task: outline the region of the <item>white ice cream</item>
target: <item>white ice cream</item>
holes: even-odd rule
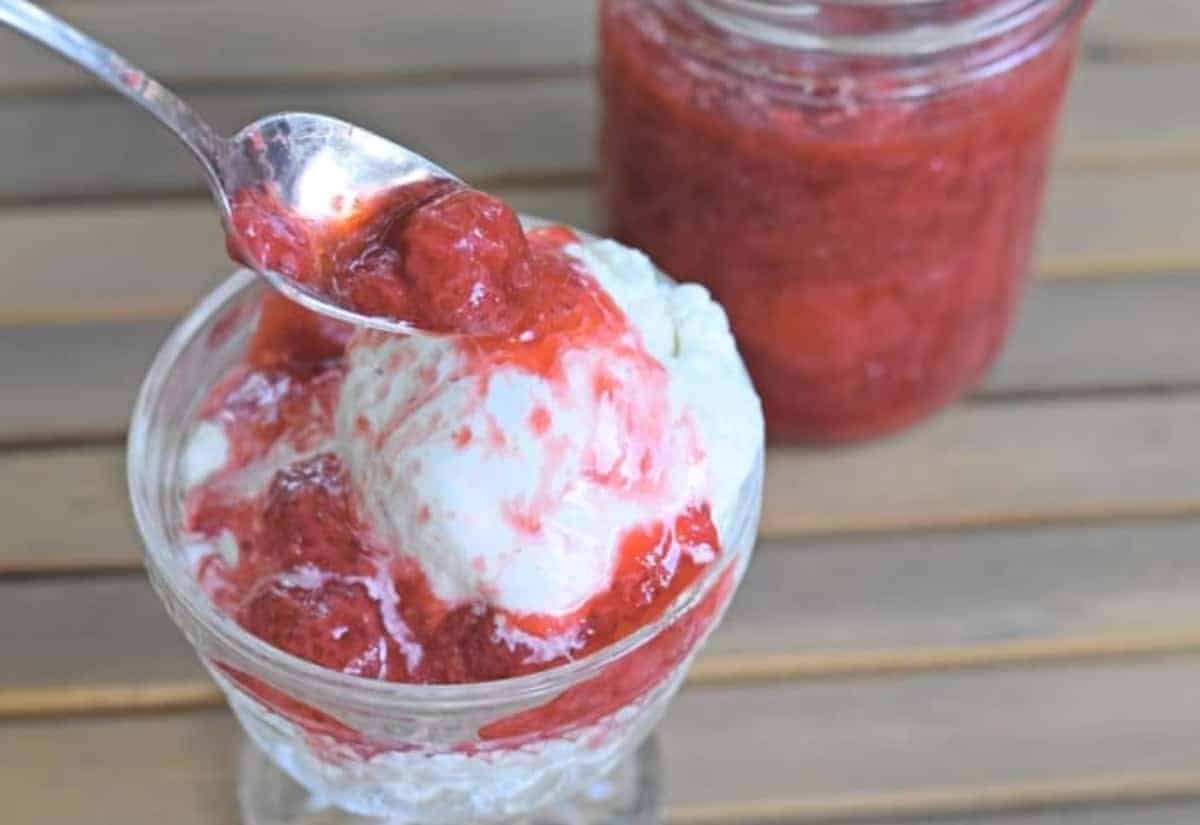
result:
[[[514,613],[564,617],[608,586],[627,531],[673,517],[694,504],[708,501],[723,544],[727,538],[736,497],[753,466],[764,436],[760,405],[735,348],[725,314],[702,286],[676,284],[661,274],[644,255],[614,242],[590,239],[567,249],[611,296],[637,335],[597,349],[573,349],[564,358],[566,381],[556,382],[509,366],[493,371],[485,385],[465,369],[461,352],[452,342],[368,333],[359,335],[348,352],[348,373],[341,389],[333,444],[310,444],[300,453],[287,443],[231,481],[250,495],[290,460],[332,449],[343,457],[363,501],[366,519],[383,544],[416,559],[438,597],[451,603],[477,599]],[[193,432],[180,463],[185,486],[202,483],[229,460],[229,446],[219,423],[205,420]],[[597,401],[596,380],[601,374],[619,389]]]
[[[663,373],[645,359],[632,337],[604,347],[572,350],[564,358],[566,381],[551,381],[510,366],[492,371],[485,382],[465,368],[465,358],[452,342],[364,333],[352,343],[337,413],[337,444],[362,498],[367,521],[385,544],[417,559],[437,596],[451,603],[479,599],[515,613],[566,616],[609,586],[624,536],[631,530],[676,516],[691,505],[708,501],[723,540],[738,491],[751,470],[764,434],[759,403],[736,352],[724,313],[701,286],[678,286],[661,275],[644,255],[610,241],[588,240],[569,250],[612,296]],[[617,384],[616,392],[597,393],[597,381]]]

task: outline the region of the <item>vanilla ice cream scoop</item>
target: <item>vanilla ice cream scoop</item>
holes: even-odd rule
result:
[[[336,413],[336,442],[358,494],[364,520],[382,546],[411,557],[420,565],[435,595],[451,604],[478,600],[514,614],[567,617],[609,586],[627,537],[695,506],[710,506],[719,535],[726,530],[737,491],[751,470],[763,434],[760,407],[737,353],[723,312],[700,286],[678,286],[661,275],[643,255],[612,242],[586,239],[567,247],[574,260],[612,299],[628,323],[619,334],[562,351],[560,368],[550,375],[518,363],[480,364],[451,339],[405,338],[367,330],[352,338]]]

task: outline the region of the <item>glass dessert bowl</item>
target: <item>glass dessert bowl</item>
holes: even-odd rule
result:
[[[656,779],[648,750],[634,756],[660,719],[703,640],[719,620],[745,568],[755,538],[761,502],[762,464],[761,428],[731,503],[715,514],[721,552],[653,618],[612,643],[541,670],[507,678],[451,684],[388,681],[331,669],[286,651],[249,631],[237,617],[219,606],[197,576],[197,560],[214,552],[189,529],[188,494],[194,481],[189,450],[210,391],[247,354],[269,290],[253,274],[241,270],[205,298],[169,337],[150,368],[133,413],[128,450],[130,490],[152,584],[227,698],[253,746],[246,749],[239,795],[246,822],[411,822],[516,821],[556,822],[655,821]]]

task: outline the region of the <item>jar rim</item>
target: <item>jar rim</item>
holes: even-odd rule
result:
[[[677,597],[657,619],[625,637],[582,658],[535,673],[493,681],[458,684],[422,684],[380,681],[331,670],[286,652],[251,634],[211,602],[191,573],[177,563],[182,545],[167,529],[169,475],[177,472],[176,462],[146,460],[153,453],[152,424],[165,387],[177,362],[223,312],[254,288],[264,288],[257,274],[242,268],[204,297],[174,328],[157,353],[141,385],[132,414],[126,453],[127,482],[134,516],[142,538],[144,560],[152,582],[177,624],[189,619],[220,644],[221,655],[251,675],[317,702],[324,696],[377,709],[468,711],[502,702],[547,700],[569,687],[596,676],[609,665],[650,641],[700,602],[733,565],[746,563],[746,558],[731,557],[708,568],[697,581]],[[762,480],[763,450],[761,444],[752,470],[743,483],[726,544],[738,547],[743,535],[756,528]]]
[[[683,0],[688,8],[705,22],[726,33],[766,45],[814,53],[863,58],[920,59],[954,51],[1018,32],[1045,19],[1044,28],[1049,29],[1088,5],[1092,0],[909,0]],[[843,12],[854,9],[881,15],[893,10],[913,17],[906,26],[887,26],[848,33],[821,32],[813,24],[824,11]],[[913,10],[924,10],[927,14],[915,14]]]

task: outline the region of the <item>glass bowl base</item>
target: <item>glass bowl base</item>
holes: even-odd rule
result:
[[[592,785],[583,793],[539,812],[515,819],[488,821],[500,825],[658,825],[661,821],[660,763],[656,737],[651,736],[628,758],[622,761],[608,776]],[[247,739],[243,742],[238,793],[240,811],[244,825],[421,825],[407,816],[403,821],[358,815],[323,802],[277,767],[257,746]]]

